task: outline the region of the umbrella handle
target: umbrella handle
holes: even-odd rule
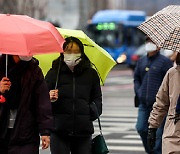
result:
[[[53,89],[57,89],[57,85],[58,81],[57,80],[59,79],[56,79],[55,88]]]
[[[60,59],[58,69],[56,80],[55,87],[56,90],[57,88],[58,81],[59,77],[59,74],[61,66],[61,57]]]
[[[6,68],[5,75],[7,78],[7,73],[8,61],[8,55],[6,53],[6,66],[5,70]]]

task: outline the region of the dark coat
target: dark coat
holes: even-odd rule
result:
[[[147,104],[145,105],[153,107],[152,106],[155,101],[156,95],[164,77],[169,68],[173,65],[172,61],[168,58],[162,55],[158,52],[157,54],[151,57],[145,56],[141,58],[138,62],[134,72],[134,87],[135,93],[138,97],[139,102],[142,103]]]
[[[61,66],[60,71],[58,83],[59,97],[57,101],[52,103],[54,117],[55,119],[55,129],[58,133],[63,134],[75,136],[84,136],[93,134],[94,132],[93,124],[91,119],[91,115],[90,104],[95,101],[99,114],[103,113],[102,112],[102,96],[99,78],[96,71],[92,68],[80,62],[79,64],[75,66],[73,73],[63,61]],[[47,82],[49,89],[50,90],[54,89],[56,80],[58,67],[55,66],[50,69],[45,78]]]
[[[52,115],[51,106],[50,102],[49,97],[48,89],[41,70],[38,65],[38,61],[36,59],[32,59],[29,63],[26,70],[25,71],[22,76],[21,81],[21,92],[19,104],[17,110],[17,114],[15,123],[10,141],[10,144],[15,145],[22,145],[33,144],[37,146],[39,146],[39,134],[44,135],[50,135],[50,130],[52,130],[53,123],[53,119]],[[6,133],[8,125],[9,111],[9,107],[8,103],[3,103],[5,104],[0,104],[0,140],[3,139],[3,138]],[[6,75],[1,71],[0,74],[0,80]]]

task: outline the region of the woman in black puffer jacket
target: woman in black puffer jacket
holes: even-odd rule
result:
[[[96,71],[91,67],[91,63],[87,57],[84,53],[84,48],[82,42],[78,39],[74,37],[67,37],[63,46],[64,52],[60,57],[53,62],[52,67],[49,71],[46,76],[46,80],[50,91],[50,99],[52,100],[57,98],[57,100],[52,103],[53,112],[54,116],[54,131],[51,136],[51,153],[54,154],[60,153],[63,154],[78,154],[91,154],[91,147],[92,135],[94,132],[93,123],[91,122],[97,118],[95,111],[97,106],[99,116],[102,112],[102,96],[99,78]],[[56,84],[56,80],[58,81]]]

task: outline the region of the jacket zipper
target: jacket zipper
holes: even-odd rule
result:
[[[148,104],[148,99],[149,87],[148,89],[149,81],[149,74],[150,68],[152,64],[152,62],[149,58],[148,61],[148,65],[149,69],[147,73],[148,77],[147,78],[147,87],[146,100],[146,107]]]
[[[74,102],[75,98],[75,77],[73,72],[73,129],[72,134],[74,134],[74,128],[75,114],[75,100]]]
[[[148,103],[148,96],[149,90],[148,86],[147,87],[146,100],[146,107]],[[147,85],[148,85],[149,81],[149,70],[147,73],[148,76],[147,81]]]

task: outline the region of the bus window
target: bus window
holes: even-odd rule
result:
[[[124,62],[128,64],[128,60],[130,56],[134,53],[139,46],[144,43],[144,37],[142,33],[137,29],[137,25],[138,26],[145,20],[146,14],[144,11],[134,10],[100,10],[94,14],[91,20],[91,24],[87,24],[87,33],[90,37],[92,39],[98,44],[106,50],[118,63],[122,63]],[[123,58],[121,57],[127,57],[122,59],[124,60],[118,60]]]
[[[90,37],[91,38],[98,44],[101,46],[106,47],[118,47],[122,45],[123,41],[123,36],[122,29],[120,25],[117,25],[115,26],[120,28],[109,30],[110,29],[106,30],[104,29],[100,30],[102,29],[96,29],[97,25],[90,25],[92,26],[88,26],[87,31],[87,33]]]
[[[145,36],[140,30],[135,27],[128,27],[126,30],[126,34],[125,34],[127,45],[130,46],[138,47],[144,43],[145,41],[145,37],[143,36]]]
[[[145,34],[143,32],[136,28],[135,31],[135,32],[133,36],[133,38],[134,46],[138,47],[145,43]]]

